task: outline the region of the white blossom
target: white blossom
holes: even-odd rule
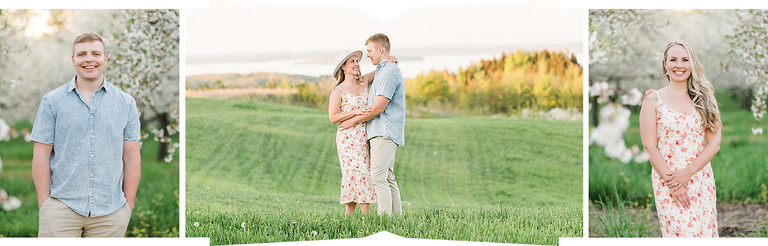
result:
[[[595,144],[604,147],[605,156],[616,159],[624,163],[627,163],[634,158],[636,163],[643,163],[647,153],[640,151],[636,145],[631,148],[627,148],[623,139],[623,134],[630,126],[629,118],[632,112],[618,103],[609,103],[600,109],[600,124],[591,131],[590,138],[590,144]]]
[[[614,92],[613,89],[607,82],[603,81],[601,82],[597,82],[590,86],[590,96],[596,96],[597,98],[597,102],[600,103],[604,103],[609,101],[610,96],[614,96]]]
[[[2,202],[3,208],[3,210],[8,211],[14,210],[20,207],[22,203],[21,202],[19,199],[13,196],[10,196],[6,201]]]
[[[753,128],[751,129],[754,136],[755,135],[761,135],[763,133],[763,129],[760,127],[756,127],[758,128]]]
[[[2,119],[0,119],[0,141],[8,141],[10,138],[10,126]]]
[[[625,105],[638,105],[642,104],[643,95],[636,87],[631,89],[628,93],[621,96],[621,102]]]

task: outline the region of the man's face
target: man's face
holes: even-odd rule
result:
[[[99,41],[87,42],[79,43],[74,46],[74,53],[72,57],[73,63],[79,78],[83,78],[89,80],[93,80],[100,79],[103,75],[104,68],[107,62],[107,56],[105,52],[103,44]]]
[[[381,51],[381,49],[379,45],[375,44],[375,42],[370,42],[366,45],[367,53],[367,57],[371,59],[373,65],[377,65],[380,62],[383,55]]]

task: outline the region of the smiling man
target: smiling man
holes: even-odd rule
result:
[[[398,146],[404,146],[404,133],[406,106],[404,84],[402,73],[397,63],[388,63],[391,44],[387,35],[380,33],[371,36],[366,42],[367,55],[376,67],[376,71],[373,82],[370,86],[367,105],[371,108],[371,112],[367,114],[356,116],[339,124],[339,129],[345,129],[360,122],[367,122],[366,133],[370,148],[370,161],[372,186],[376,194],[377,210],[379,214],[398,215],[402,214],[401,198],[399,187],[395,179],[394,165],[395,161],[395,154]]]
[[[38,197],[39,213],[39,237],[123,237],[133,210],[140,177],[140,124],[135,99],[107,81],[103,74],[108,59],[104,42],[97,33],[83,33],[77,37],[73,43],[72,61],[76,74],[71,81],[47,93],[41,100],[31,135],[34,146],[32,169],[33,178]]]

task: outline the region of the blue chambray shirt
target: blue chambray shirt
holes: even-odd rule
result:
[[[366,129],[368,140],[378,136],[385,136],[393,140],[399,146],[404,146],[404,138],[405,110],[406,106],[404,86],[404,80],[401,71],[396,63],[389,63],[385,60],[378,63],[374,80],[369,91],[368,102],[368,106],[373,106],[377,96],[384,96],[390,100],[385,109],[381,114],[367,122]]]
[[[78,214],[85,216],[103,216],[115,212],[127,202],[122,189],[123,181],[123,141],[140,141],[140,124],[135,100],[129,95],[110,83],[105,78],[100,89],[93,94],[90,107],[77,89],[74,76],[70,82],[45,94],[40,103],[31,134],[31,141],[53,145],[50,163],[51,174],[50,195],[67,205]]]

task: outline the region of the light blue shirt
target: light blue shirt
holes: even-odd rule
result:
[[[390,100],[385,109],[381,114],[367,122],[366,129],[368,140],[378,136],[385,136],[391,139],[399,146],[404,146],[404,136],[405,114],[406,105],[404,87],[404,80],[401,71],[396,63],[389,63],[385,60],[377,64],[376,73],[373,82],[369,91],[368,106],[374,105],[377,96],[384,96]]]
[[[53,145],[50,163],[51,174],[50,187],[50,196],[58,199],[80,215],[93,217],[111,214],[127,203],[122,189],[123,181],[123,141],[141,141],[140,124],[135,100],[131,96],[104,80],[101,87],[93,94],[90,107],[77,89],[75,76],[70,82],[45,94],[40,103],[31,134],[31,141]]]

